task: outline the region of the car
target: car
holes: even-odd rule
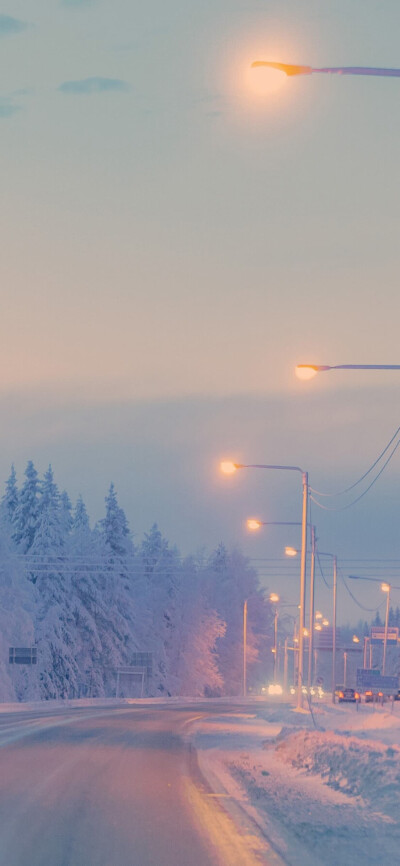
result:
[[[368,703],[368,702],[383,703],[387,701],[387,695],[380,691],[378,692],[374,692],[370,689],[365,692],[365,702]]]
[[[356,703],[360,701],[360,695],[354,688],[348,687],[345,687],[338,689],[337,694],[339,703],[344,702],[349,702]]]

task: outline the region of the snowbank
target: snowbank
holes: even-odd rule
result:
[[[400,797],[400,746],[388,746],[377,741],[370,741],[329,732],[300,731],[287,735],[287,731],[282,731],[275,746],[278,758],[294,768],[304,770],[310,774],[317,774],[329,786],[351,796],[361,797],[370,803],[379,802],[380,808],[391,814],[397,814]],[[271,748],[270,741],[266,747]]]

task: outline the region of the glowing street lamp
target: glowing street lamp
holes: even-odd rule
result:
[[[317,631],[322,631],[322,625],[320,623],[316,623],[314,626],[314,630]]]
[[[328,619],[323,619],[322,624],[323,626],[328,627],[329,625],[330,624]]]
[[[317,620],[321,620],[323,619],[323,615],[320,611],[316,611],[315,615],[315,619]]]
[[[309,75],[315,73],[346,75],[379,76],[377,77],[400,77],[400,69],[396,68],[366,67],[334,67],[316,68],[306,65],[300,65],[286,64],[278,62],[264,61],[255,61],[251,64],[252,68],[259,67],[266,67],[274,69],[286,74],[289,77],[304,75]]]
[[[298,554],[298,550],[290,546],[286,546],[285,549],[285,555],[289,557],[296,557]]]
[[[252,532],[255,532],[259,530],[263,524],[262,522],[256,519],[250,518],[246,520],[246,523],[247,529]]]
[[[360,639],[357,635],[353,635],[352,639],[353,643],[357,644],[360,643]]]
[[[220,469],[222,473],[229,475],[234,474],[239,467],[239,464],[236,464],[231,461],[221,461],[220,464]]]
[[[309,380],[315,377],[319,373],[334,370],[386,370],[400,370],[400,365],[374,365],[356,364],[334,365],[333,366],[325,365],[300,364],[296,366],[295,371],[297,377],[302,380]]]

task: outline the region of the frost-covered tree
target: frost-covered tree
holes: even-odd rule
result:
[[[72,512],[72,504],[67,492],[64,490],[61,494],[60,498],[61,514],[61,518],[65,539],[71,531],[73,523]]]
[[[123,510],[118,504],[116,492],[113,484],[111,484],[107,495],[105,499],[106,509],[106,514],[104,519],[100,522],[100,526],[105,548],[110,554],[119,557],[124,558],[127,554],[132,552],[132,545],[129,528],[126,516]]]
[[[148,534],[146,533],[139,552],[139,556],[145,579],[144,594],[147,600],[150,615],[149,620],[150,630],[147,635],[147,644],[154,657],[153,672],[153,690],[155,695],[176,694],[179,687],[176,669],[173,663],[177,638],[178,605],[177,596],[181,575],[181,566],[177,550],[169,547],[168,541],[164,538],[155,523]]]
[[[21,489],[18,499],[18,503],[15,510],[13,523],[14,527],[13,535],[13,539],[23,554],[29,551],[34,541],[38,523],[39,503],[39,496],[40,486],[37,472],[32,461],[29,461],[25,473],[25,481]]]
[[[40,670],[41,695],[45,698],[68,697],[77,696],[80,688],[80,677],[75,655],[77,640],[76,625],[74,617],[74,599],[69,571],[66,561],[65,538],[59,491],[50,465],[44,477],[35,537],[29,552],[30,568],[33,581],[36,585],[39,597],[36,618],[36,633]]]
[[[12,528],[15,520],[15,516],[18,504],[18,495],[17,478],[14,464],[12,464],[11,471],[6,483],[6,489],[1,501],[0,515],[3,522],[10,528]]]
[[[40,698],[36,667],[13,666],[8,663],[9,647],[22,646],[30,646],[34,644],[34,618],[37,600],[35,589],[31,583],[26,580],[24,564],[21,559],[16,557],[12,549],[8,538],[0,531],[0,701],[31,700]]]
[[[102,619],[100,625],[102,649],[101,659],[103,664],[106,690],[114,689],[116,672],[119,667],[131,665],[133,653],[140,648],[140,616],[138,610],[139,603],[135,595],[132,583],[132,563],[134,551],[128,524],[124,511],[118,504],[116,492],[112,483],[105,499],[106,511],[105,518],[101,521],[95,535],[98,540],[102,566],[99,576],[99,586],[102,604],[98,611],[98,617]]]
[[[215,611],[210,608],[207,598],[204,574],[196,565],[193,559],[189,559],[184,563],[179,592],[179,626],[177,630],[176,657],[173,661],[177,676],[179,694],[183,695],[202,696],[219,695],[223,693],[224,683],[218,664],[217,643],[225,634],[226,626]]]
[[[247,655],[249,667],[249,683],[253,676],[258,677],[257,669],[258,649],[261,643],[266,643],[268,631],[272,631],[272,623],[269,607],[260,591],[256,572],[238,550],[229,553],[221,543],[210,557],[207,570],[209,603],[226,625],[225,635],[218,640],[218,662],[220,671],[223,677],[225,693],[232,695],[241,693],[242,683],[243,613],[244,601],[248,601]]]

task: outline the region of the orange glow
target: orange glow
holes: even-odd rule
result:
[[[220,465],[220,469],[222,473],[229,475],[235,473],[237,469],[236,465],[231,461],[221,461]]]
[[[270,602],[276,603],[279,602],[280,598],[276,593],[271,593],[269,597]]]
[[[288,546],[286,546],[285,549],[285,555],[291,557],[295,557],[298,553],[298,552],[295,548]]]
[[[308,637],[309,635],[309,630],[306,628],[304,628],[303,631],[303,635],[304,637]]]
[[[322,631],[322,625],[320,623],[316,623],[314,627],[316,631]]]
[[[353,635],[352,640],[355,643],[359,643],[360,641],[359,637],[357,635]]]
[[[328,619],[324,619],[322,623],[323,626],[329,626],[329,621]]]
[[[286,85],[285,76],[281,71],[273,68],[261,67],[255,68],[252,64],[246,74],[246,85],[256,98],[264,100],[280,91]]]
[[[265,67],[277,70],[289,76],[311,74],[313,70],[310,66],[287,64],[276,62],[255,60],[252,64],[252,68],[256,68]]]
[[[317,370],[314,366],[310,365],[296,365],[295,372],[297,377],[302,380],[309,380],[313,378],[317,375]]]
[[[382,583],[381,586],[381,590],[384,592],[389,593],[391,588],[389,584],[385,583]]]
[[[320,611],[316,611],[315,615],[315,619],[317,620],[321,620],[323,619],[323,615]]]
[[[247,519],[246,524],[248,530],[251,531],[257,531],[262,525],[262,524],[259,520],[255,519]]]

